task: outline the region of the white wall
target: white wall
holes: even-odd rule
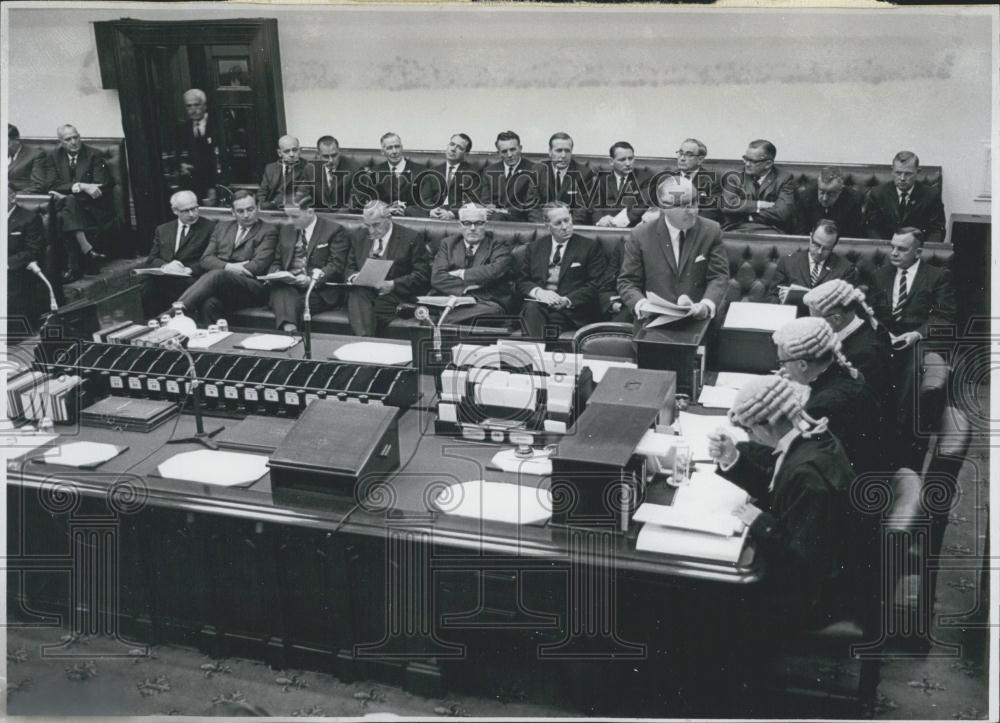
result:
[[[989,211],[973,200],[983,191],[984,144],[990,140],[993,17],[988,10],[938,12],[933,10],[766,12],[653,9],[370,8],[193,8],[180,11],[145,7],[134,9],[13,9],[10,13],[9,115],[24,135],[50,135],[61,122],[74,121],[85,135],[122,135],[116,91],[101,90],[91,22],[124,17],[161,20],[262,16],[278,18],[288,128],[310,146],[322,133],[333,132],[345,146],[375,147],[383,130],[396,130],[409,148],[442,148],[451,132],[468,132],[479,149],[490,148],[498,130],[518,130],[528,150],[542,151],[551,132],[565,129],[574,136],[578,153],[604,153],[613,140],[630,139],[640,155],[671,155],[680,140],[692,134],[707,142],[711,156],[737,158],[751,138],[766,137],[778,145],[779,159],[886,164],[900,147],[916,151],[925,164],[944,166],[944,201],[949,212],[980,213]]]

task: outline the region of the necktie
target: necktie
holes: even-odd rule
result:
[[[677,260],[679,266],[680,260],[683,250],[685,239],[685,232],[682,230],[678,233],[677,242],[678,257]]]
[[[384,237],[380,237],[376,242],[377,244],[372,253],[373,258],[380,258],[383,253]]]
[[[510,178],[512,174],[512,170],[510,166],[505,166],[505,179],[509,179]]]
[[[905,215],[907,209],[909,193],[904,191],[900,196],[900,200],[899,204],[901,216]]]
[[[77,163],[77,154],[69,154],[69,166],[71,170],[75,170]]]
[[[199,121],[193,121],[193,135],[196,139],[201,137],[201,127]]]
[[[450,189],[454,175],[454,166],[448,164],[446,174],[446,187]]]
[[[815,286],[819,277],[821,268],[821,264],[817,261],[811,263],[811,271],[810,275],[811,281],[811,285]]]
[[[298,246],[305,247],[306,243],[306,238],[304,230],[300,229],[297,235],[297,242],[296,242]]]
[[[175,248],[175,252],[180,248],[187,236],[189,230],[189,226],[185,224],[181,224],[180,233]]]
[[[616,174],[617,186],[618,193],[620,196],[622,189],[623,184],[623,180],[622,176]]]
[[[897,300],[893,310],[893,318],[898,321],[901,319],[902,313],[902,308],[905,302],[908,293],[907,282],[907,269],[900,269],[900,279]]]
[[[326,170],[326,175],[327,187],[328,189],[332,188],[334,184],[333,179],[333,171],[328,168]]]
[[[550,267],[556,267],[561,264],[564,244],[560,243],[556,244],[555,253],[554,253],[550,263]]]
[[[556,173],[557,177],[557,194],[561,194],[562,189],[564,181],[564,171],[560,170]]]
[[[239,248],[245,239],[246,233],[246,229],[243,227],[239,227],[235,240],[234,248]]]
[[[473,264],[476,251],[476,247],[471,247],[467,246],[465,252],[465,269],[471,268]]]

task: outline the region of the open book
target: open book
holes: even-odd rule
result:
[[[646,324],[646,328],[652,328],[675,322],[691,316],[691,305],[681,305],[667,300],[648,290],[645,297],[649,303],[645,306],[644,311],[649,314],[657,316]]]

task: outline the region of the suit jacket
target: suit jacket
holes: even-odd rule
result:
[[[31,211],[20,206],[15,206],[8,219],[7,240],[8,268],[8,281],[12,273],[26,270],[27,265],[33,261],[43,266],[46,245],[42,220],[38,212]],[[8,295],[14,289],[8,287]]]
[[[450,211],[456,215],[461,206],[476,199],[481,182],[480,176],[468,162],[463,161],[458,164],[451,184],[446,187],[447,163],[442,163],[421,174],[416,193],[422,204],[429,209],[440,207]]]
[[[355,195],[359,206],[370,200],[378,199],[390,204],[396,201],[401,201],[407,206],[403,215],[415,217],[428,217],[428,208],[418,203],[414,183],[424,174],[428,172],[427,168],[408,159],[405,159],[405,167],[398,177],[392,171],[387,161],[376,166],[366,173],[360,174],[355,178]]]
[[[571,160],[561,187],[556,188],[556,176],[551,159],[538,164],[538,206],[532,215],[534,220],[544,222],[544,215],[541,209],[547,202],[560,201],[567,203],[570,207],[574,224],[589,224],[591,220],[591,207],[595,198],[594,175],[587,167],[578,164],[575,160]]]
[[[578,323],[585,323],[596,319],[598,292],[606,271],[606,260],[600,241],[575,234],[566,243],[560,265],[556,293],[570,299],[572,306],[564,311]],[[522,257],[517,287],[518,293],[523,297],[528,297],[535,288],[546,288],[553,244],[551,234],[543,234],[531,243]]]
[[[613,170],[604,170],[594,176],[593,181],[597,190],[596,203],[592,210],[592,222],[595,223],[606,215],[616,216],[623,210],[627,208],[628,226],[636,226],[650,206],[651,193],[649,188],[652,178],[650,174],[632,172],[623,182],[621,191],[619,191],[616,176]]]
[[[268,163],[265,167],[257,194],[258,206],[263,209],[270,209],[283,208],[286,203],[291,204],[294,188],[301,186],[315,187],[315,165],[301,158],[291,168],[291,174],[286,171],[283,178],[283,163],[279,161]]]
[[[240,248],[234,248],[238,227],[237,221],[233,220],[218,223],[213,231],[201,260],[202,268],[206,271],[225,268],[226,263],[234,263],[249,261],[246,267],[254,276],[267,274],[272,262],[277,240],[278,232],[275,226],[258,220],[251,226]]]
[[[778,287],[794,284],[810,288],[833,279],[843,279],[853,285],[857,285],[857,269],[848,261],[834,252],[827,258],[822,267],[816,283],[812,283],[808,249],[800,249],[779,259],[775,275],[767,292],[767,300],[773,303],[779,303]],[[786,303],[801,304],[801,298],[805,292],[790,292]]]
[[[930,186],[918,180],[911,190],[907,208],[902,212],[899,206],[899,199],[897,190],[893,182],[889,181],[874,188],[870,192],[867,200],[865,224],[869,238],[880,239],[891,239],[897,228],[910,226],[918,228],[925,232],[927,241],[938,242],[943,240],[945,227],[945,215],[939,189]]]
[[[450,275],[450,271],[465,268],[465,247],[463,238],[460,234],[443,239],[433,260],[431,271],[431,286],[434,293],[459,296],[468,295],[482,301],[494,301],[509,310],[511,302],[511,251],[508,245],[489,232],[477,247],[472,266],[465,270],[465,279]],[[472,285],[480,287],[466,293],[466,288]]]
[[[174,128],[174,140],[173,159],[175,170],[179,173],[179,164],[186,163],[194,167],[189,175],[178,175],[179,187],[195,192],[200,201],[222,180],[219,176],[222,154],[225,149],[216,140],[220,135],[214,127],[215,114],[209,113],[206,120],[206,136],[194,137],[193,121],[187,120],[179,121]]]
[[[100,151],[86,144],[81,144],[75,169],[70,168],[68,153],[60,145],[49,151],[48,160],[53,174],[53,181],[50,189],[66,195],[74,195],[93,225],[100,226],[111,221],[114,215],[111,191],[114,181]],[[78,182],[99,184],[102,192],[101,197],[96,199],[83,192],[73,194],[72,186]]]
[[[846,359],[863,374],[868,385],[878,396],[883,405],[889,399],[891,342],[884,324],[874,329],[867,319],[863,324],[842,340],[842,352]]]
[[[862,195],[852,188],[844,187],[836,202],[829,208],[821,207],[818,198],[818,186],[814,183],[809,185],[802,191],[796,190],[796,214],[799,233],[810,235],[819,219],[829,219],[836,222],[840,237],[861,238],[863,234]]]
[[[49,164],[48,156],[42,149],[28,147],[22,143],[17,155],[13,161],[8,167],[7,174],[8,183],[13,186],[18,193],[37,194],[43,194],[47,192],[53,181],[53,172]]]
[[[922,260],[915,276],[911,273],[907,277],[908,293],[903,305],[901,318],[898,322],[892,317],[894,284],[897,269],[888,263],[877,271],[875,277],[877,288],[873,305],[878,321],[894,334],[917,330],[925,338],[929,325],[954,324],[956,311],[954,290],[948,269],[935,267]]]
[[[519,221],[527,221],[531,210],[538,206],[538,181],[539,165],[523,157],[510,178],[506,178],[505,164],[501,161],[489,165],[483,170],[479,196],[483,204],[491,204],[500,209],[505,209],[510,212],[502,220]]]
[[[863,377],[853,378],[845,368],[835,362],[810,383],[810,396],[804,407],[806,412],[815,419],[828,417],[829,429],[842,443],[849,460],[858,475],[885,470],[884,444],[881,426],[882,410],[879,396]]]
[[[150,254],[143,266],[151,268],[157,268],[176,259],[191,269],[195,278],[204,272],[201,260],[216,224],[214,221],[199,217],[191,226],[186,237],[175,254],[175,240],[180,222],[176,219],[158,226],[155,230]]]
[[[420,234],[416,231],[397,224],[393,224],[391,233],[383,251],[382,258],[392,260],[393,264],[386,278],[394,282],[393,294],[404,300],[411,301],[428,291],[430,282],[430,260]],[[372,242],[368,237],[367,230],[363,227],[354,230],[350,235],[346,277],[359,272],[372,251]]]
[[[358,208],[353,197],[355,176],[360,169],[353,161],[342,155],[339,159],[337,170],[333,172],[332,184],[328,181],[323,163],[319,161],[313,161],[312,177],[316,179],[319,192],[316,196],[316,207],[341,212],[349,212]]]
[[[348,241],[346,229],[341,225],[323,218],[317,215],[314,229],[307,246],[306,268],[305,273],[310,276],[313,269],[320,268],[324,273],[324,281],[343,281],[348,249]],[[298,229],[292,224],[284,224],[278,228],[278,239],[268,273],[291,269],[294,258],[295,245],[298,237]],[[319,295],[333,305],[339,298],[339,289],[318,284],[313,293]]]
[[[701,216],[722,224],[723,220],[723,194],[722,187],[715,172],[702,169],[698,169],[690,178],[698,193],[699,205],[699,211]],[[655,188],[652,188],[650,197],[655,202]]]
[[[674,256],[668,230],[663,219],[635,227],[624,244],[622,266],[618,281],[618,289],[624,303],[634,312],[635,305],[650,290],[669,301],[674,302],[684,293],[695,302],[705,299],[711,299],[719,312],[729,283],[729,262],[723,245],[720,225],[713,221],[699,217],[691,228],[686,231],[680,262]]]
[[[792,233],[796,230],[794,194],[795,182],[792,175],[783,171],[777,166],[773,166],[758,191],[755,187],[752,177],[743,172],[726,174],[723,191],[723,226],[726,230],[748,224],[760,224],[771,227],[783,233]],[[773,207],[757,212],[756,201],[766,201],[775,203]]]

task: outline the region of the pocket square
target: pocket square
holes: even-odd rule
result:
[[[569,268],[571,269],[579,267],[581,267],[582,264],[579,262],[572,262]]]
[[[706,261],[706,257],[703,255],[699,255],[695,260],[696,264],[698,262]]]
[[[22,235],[22,232],[18,231],[9,231],[8,234],[9,235],[11,236]]]
[[[327,248],[329,245],[329,243],[325,243],[323,244],[319,244],[314,248],[318,249]]]

